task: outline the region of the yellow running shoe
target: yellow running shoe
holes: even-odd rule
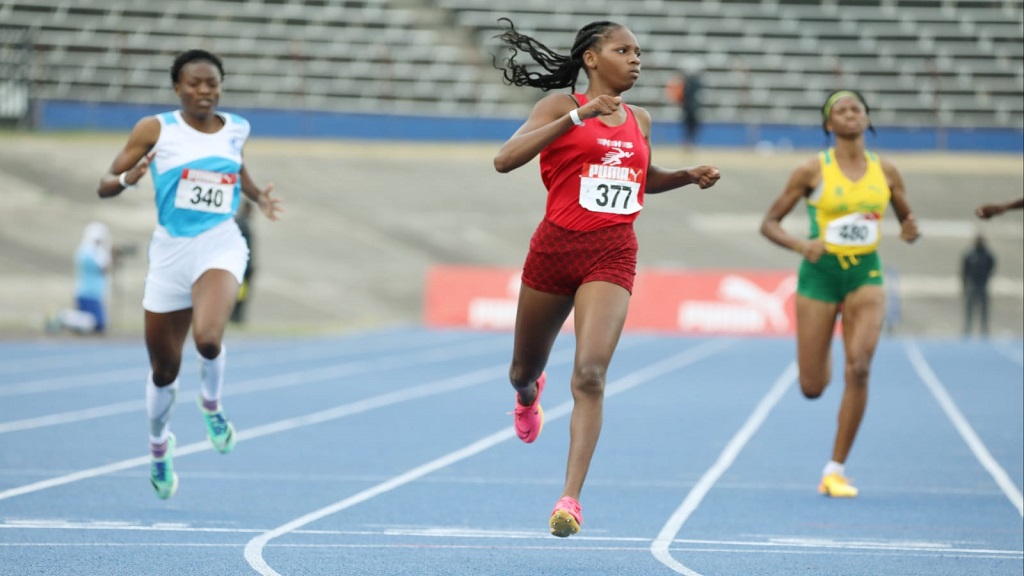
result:
[[[856,497],[858,493],[858,489],[850,484],[847,478],[837,473],[833,473],[823,477],[818,489],[819,493],[834,498],[851,498]]]
[[[564,538],[572,535],[578,533],[582,520],[581,507],[578,501],[568,496],[564,496],[556,503],[549,522],[552,535]]]

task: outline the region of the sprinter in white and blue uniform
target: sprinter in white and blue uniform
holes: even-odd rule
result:
[[[222,340],[248,262],[249,250],[233,218],[244,194],[271,220],[276,220],[281,209],[277,198],[271,197],[272,184],[260,189],[252,180],[243,161],[243,149],[251,131],[248,121],[238,115],[216,112],[224,74],[221,59],[205,50],[190,50],[177,56],[171,68],[173,87],[182,104],[180,110],[146,117],[137,122],[128,140],[100,181],[97,194],[104,199],[136,186],[148,169],[152,173],[158,220],[148,251],[149,267],[144,290],[145,337],[151,368],[146,388],[147,408],[150,423],[151,483],[160,499],[170,498],[177,489],[178,477],[173,468],[174,435],[169,430],[170,414],[175,402],[184,343],[190,329],[199,355],[201,392],[197,400],[213,447],[221,453],[230,452],[236,441],[234,427],[224,414],[220,402],[226,355]]]

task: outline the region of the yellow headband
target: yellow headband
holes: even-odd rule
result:
[[[840,99],[846,97],[853,97],[863,104],[864,104],[863,100],[854,92],[846,90],[842,90],[835,93],[829,98],[823,108],[823,116],[825,120],[828,120],[833,105]]]

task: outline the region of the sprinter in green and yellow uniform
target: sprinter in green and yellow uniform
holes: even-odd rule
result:
[[[866,408],[871,361],[882,331],[885,308],[882,266],[876,250],[880,240],[880,225],[887,206],[891,205],[901,225],[900,238],[909,243],[918,239],[917,225],[908,203],[902,178],[895,165],[865,149],[864,132],[871,128],[866,101],[857,91],[844,90],[831,93],[822,109],[824,130],[835,137],[834,145],[794,169],[785,188],[769,208],[760,231],[774,243],[802,254],[796,299],[797,351],[801,390],[809,399],[820,397],[831,378],[831,343],[837,318],[841,315],[845,362],[845,388],[839,411],[838,426],[831,459],[824,469],[818,492],[831,497],[855,497],[858,492],[845,477],[845,464]],[[796,238],[782,229],[781,222],[803,197],[807,203],[811,229],[808,239]]]

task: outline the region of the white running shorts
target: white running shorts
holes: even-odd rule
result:
[[[213,269],[228,270],[241,285],[249,257],[249,249],[234,219],[229,219],[195,237],[173,237],[161,225],[154,231],[148,250],[149,264],[142,303],[144,310],[156,313],[165,313],[192,308],[192,286],[205,271]]]

